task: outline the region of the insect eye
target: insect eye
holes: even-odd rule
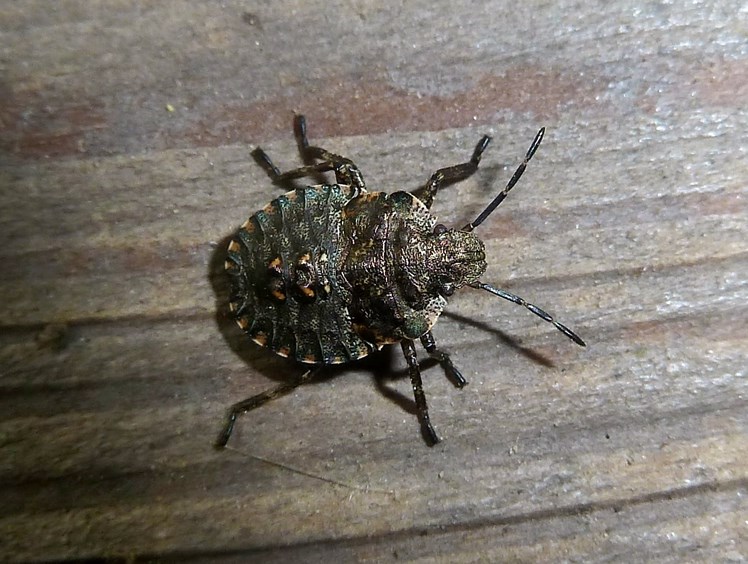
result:
[[[454,284],[450,282],[447,282],[442,284],[440,292],[443,296],[450,296],[454,294],[455,290]]]
[[[437,224],[434,228],[433,234],[438,235],[439,235],[446,232],[448,230],[447,227],[442,224]]]

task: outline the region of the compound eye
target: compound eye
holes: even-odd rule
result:
[[[455,290],[454,284],[450,282],[447,282],[442,284],[440,292],[443,296],[448,297],[454,294]]]
[[[434,228],[434,232],[432,232],[436,235],[439,235],[444,233],[448,230],[447,227],[442,224],[437,224]]]

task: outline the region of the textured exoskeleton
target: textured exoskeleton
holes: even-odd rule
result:
[[[335,172],[337,182],[295,189],[280,196],[246,220],[230,243],[225,267],[232,279],[231,310],[241,328],[259,345],[266,346],[278,354],[307,364],[324,365],[343,363],[359,359],[387,344],[401,343],[407,361],[423,431],[429,445],[440,441],[430,422],[413,340],[420,339],[429,355],[439,361],[458,388],[467,383],[448,355],[437,349],[431,330],[454,291],[466,285],[482,289],[523,306],[550,323],[581,346],[585,344],[577,335],[542,310],[514,295],[479,281],[486,269],[484,244],[471,232],[501,203],[523,172],[542,139],[542,128],[508,185],[473,222],[458,230],[440,225],[429,209],[440,186],[473,174],[490,139],[487,135],[480,140],[469,162],[438,170],[424,186],[414,192],[367,192],[361,173],[350,160],[308,144],[303,116],[298,118],[300,148],[307,161],[318,158],[322,161],[282,174],[260,148],[253,153],[277,182],[330,170]],[[310,379],[315,371],[311,369],[294,381],[234,405],[218,444],[226,445],[237,415],[254,408]]]

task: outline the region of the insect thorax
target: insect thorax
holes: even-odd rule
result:
[[[392,194],[378,193],[365,194],[351,200],[343,210],[343,230],[351,245],[341,269],[351,293],[349,310],[354,330],[367,341],[380,345],[420,337],[433,326],[446,305],[446,297],[462,285],[474,282],[482,275],[486,267],[483,243],[470,233],[436,227],[436,220],[421,201],[405,191]]]

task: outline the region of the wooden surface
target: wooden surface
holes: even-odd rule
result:
[[[411,2],[382,9],[377,2],[193,2],[5,0],[0,7],[0,224],[0,560],[103,557],[288,561],[411,561],[583,560],[734,561],[748,558],[748,424],[746,366],[748,347],[748,57],[744,2],[673,3],[479,2]],[[485,278],[548,309],[589,341],[583,350],[522,309],[478,291],[460,291],[434,331],[471,383],[456,391],[438,366],[424,362],[425,390],[442,443],[431,450],[421,441],[404,364],[397,350],[339,371],[241,419],[228,451],[212,448],[228,405],[292,377],[302,369],[257,348],[226,319],[226,279],[221,272],[227,236],[278,191],[247,154],[260,142],[284,170],[300,162],[290,128],[294,111],[306,113],[314,142],[355,159],[372,190],[416,189],[435,168],[464,161],[483,132],[495,135],[478,175],[440,194],[433,209],[448,226],[471,220],[506,181],[540,125],[548,126],[546,138],[518,188],[479,231],[491,260]]]

